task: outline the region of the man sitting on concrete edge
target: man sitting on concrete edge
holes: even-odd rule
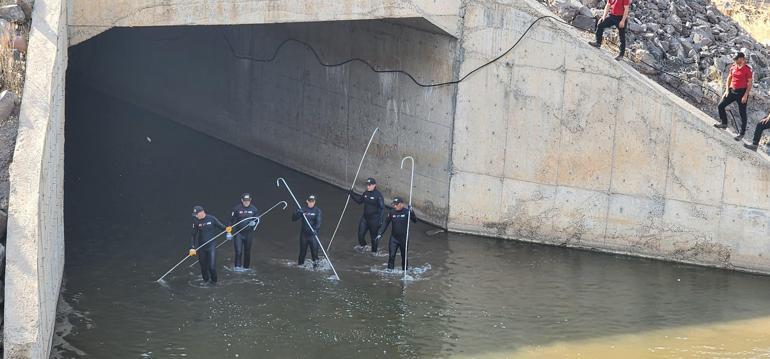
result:
[[[766,117],[759,121],[755,129],[753,140],[751,144],[744,143],[744,147],[745,147],[751,150],[757,150],[763,131],[770,128],[770,113]]]
[[[726,107],[737,100],[741,121],[741,126],[739,132],[735,138],[736,142],[742,140],[746,130],[747,122],[747,105],[753,82],[753,73],[751,67],[746,63],[745,54],[739,51],[734,58],[735,63],[731,66],[726,83],[726,90],[718,107],[719,114],[721,123],[715,124],[714,126],[721,129],[727,129],[727,120]]]
[[[626,43],[626,26],[628,22],[631,0],[607,0],[603,15],[597,26],[595,42],[589,42],[590,45],[600,49],[603,39],[603,33],[605,29],[615,26],[618,28],[620,41],[620,51],[615,60],[619,61],[623,59],[625,53]]]

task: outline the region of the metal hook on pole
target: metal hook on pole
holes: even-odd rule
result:
[[[173,271],[179,266],[186,260],[192,256],[188,254],[168,271],[157,280],[157,282],[161,282],[165,277]],[[228,231],[222,231],[204,243],[199,246],[195,248],[196,251],[205,246]],[[250,220],[259,220],[259,217],[247,217],[233,225],[237,225],[245,221]]]
[[[283,204],[283,208],[280,209],[284,210],[287,208],[288,204],[286,201],[279,201],[270,208],[259,215],[256,217],[260,219],[264,216],[280,205]],[[249,226],[242,228],[233,234],[233,237],[248,227]],[[228,240],[222,242],[215,248],[218,248],[228,242]],[[262,223],[258,222],[257,226]],[[253,229],[256,229],[256,225],[255,228]]]
[[[352,191],[355,187],[362,165],[374,138],[379,129],[377,126],[373,132],[369,140],[359,164],[354,178],[349,190]],[[326,251],[330,250],[331,246],[339,228],[344,215],[349,204],[352,194],[348,193],[346,200],[338,221],[332,235],[328,246]]]
[[[317,234],[310,223],[304,212],[302,216],[305,222],[311,230],[319,246],[327,260],[337,280],[341,280],[340,279],[334,267],[330,258],[324,248]],[[283,177],[276,180],[276,185],[280,188],[281,181],[293,199],[298,209],[298,210],[302,211],[302,207],[293,193],[291,189]]]
[[[406,240],[405,244],[404,257],[404,277],[406,277],[408,268],[408,250],[409,232],[411,219],[412,207],[412,197],[414,174],[414,169],[415,165],[414,158],[410,156],[405,156],[407,157],[402,158],[401,165],[401,169],[404,169],[404,164],[407,159],[411,161],[411,171],[409,193],[408,207],[407,224]]]
[[[252,218],[256,218],[256,222],[253,227],[255,231],[259,224],[261,224],[261,217],[265,216],[268,213],[281,204],[283,204],[282,210],[285,210],[288,205],[288,203],[284,201],[279,201],[269,209],[259,215],[255,217],[249,217]],[[253,226],[246,226],[233,233],[233,237],[240,233],[242,231]],[[225,240],[216,246],[215,250],[221,247],[221,246],[230,241],[231,240]],[[193,263],[187,267],[192,268],[197,263]]]

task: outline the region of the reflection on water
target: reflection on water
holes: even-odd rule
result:
[[[528,346],[512,352],[495,352],[473,355],[474,358],[510,358],[514,359],[545,358],[735,358],[770,358],[770,316],[756,319],[665,329],[635,334],[620,335],[570,342],[560,342],[539,346]]]
[[[387,259],[354,249],[358,207],[348,213],[330,254],[342,280],[330,280],[330,270],[295,266],[299,244],[297,223],[290,222],[291,210],[271,212],[260,224],[252,254],[253,271],[233,272],[231,244],[217,250],[220,281],[216,287],[202,287],[197,267],[182,266],[161,285],[154,281],[186,253],[191,205],[202,204],[222,219],[243,191],[251,192],[261,210],[286,197],[285,191],[275,187],[275,177],[285,177],[300,197],[314,191],[328,221],[321,238],[328,241],[329,226],[344,205],[344,192],[128,105],[71,83],[68,89],[65,200],[66,263],[64,300],[73,308],[64,315],[72,324],[71,331],[61,330],[69,346],[56,342],[62,358],[299,358],[536,357],[712,357],[716,351],[727,357],[761,357],[770,346],[764,335],[770,310],[770,283],[766,277],[638,259],[444,233],[425,235],[434,228],[422,224],[414,225],[410,245],[411,280],[403,281],[403,273],[385,273]]]

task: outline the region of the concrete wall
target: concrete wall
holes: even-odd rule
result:
[[[221,27],[190,27],[114,29],[72,49],[70,76],[73,81],[86,82],[98,89],[253,152],[343,187],[349,186],[371,132],[379,126],[380,132],[374,141],[361,175],[377,177],[386,196],[408,193],[408,170],[399,169],[402,156],[413,155],[417,161],[415,205],[430,221],[444,225],[448,214],[449,168],[454,86],[431,89],[418,87],[405,76],[394,74],[375,74],[359,62],[335,68],[323,68],[309,50],[296,44],[288,44],[273,63],[261,63],[235,58],[228,41],[237,55],[267,59],[284,39],[297,38],[312,44],[326,62],[334,63],[357,57],[370,61],[375,67],[405,69],[425,82],[453,79],[457,42],[453,38],[382,21],[356,21],[351,22],[286,24]]]
[[[11,181],[6,263],[4,358],[48,358],[64,261],[63,214],[64,83],[67,60],[66,8],[60,0],[36,0],[30,35],[26,78],[20,114],[20,122],[13,163],[10,168]]]
[[[548,20],[535,27],[513,54],[459,85],[454,130],[449,228],[456,231],[659,258],[753,271],[770,272],[770,241],[770,167],[766,158],[745,150],[724,133],[710,126],[715,121],[627,66],[613,61],[609,52],[592,49],[576,31]],[[535,18],[550,13],[532,0],[503,1],[469,1],[464,18],[462,74],[513,44]]]
[[[412,22],[421,28],[457,36],[459,29],[459,16],[460,0],[313,0],[267,0],[253,1],[231,0],[187,0],[170,2],[166,0],[68,0],[71,45],[77,44],[112,27],[201,25],[238,24],[269,24],[274,23],[385,19],[425,19],[430,24],[426,26],[420,22]]]

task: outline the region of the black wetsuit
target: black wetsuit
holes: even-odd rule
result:
[[[358,241],[360,246],[366,246],[366,235],[368,231],[371,238],[371,252],[377,252],[378,248],[377,232],[382,223],[383,212],[385,207],[382,194],[376,189],[372,191],[367,191],[360,195],[356,194],[351,191],[351,198],[358,204],[364,204],[364,211],[362,216],[359,221],[358,230]]]
[[[256,219],[252,220],[248,220],[236,226],[233,225],[246,218],[258,216],[258,211],[256,207],[252,205],[245,207],[241,204],[237,204],[233,209],[231,213],[230,225],[234,233],[239,232],[233,237],[234,247],[234,266],[237,267],[249,268],[250,264],[250,255],[253,236],[256,226],[247,229],[252,221],[256,225]]]
[[[398,250],[401,250],[402,270],[405,270],[405,263],[404,259],[406,250],[406,242],[408,221],[407,216],[411,217],[411,221],[416,224],[417,218],[413,210],[411,211],[411,215],[409,215],[409,211],[406,207],[399,211],[393,211],[387,215],[383,223],[378,232],[378,236],[381,236],[387,229],[388,225],[392,224],[392,228],[389,243],[389,250],[388,269],[394,269],[395,260]]]
[[[217,218],[212,215],[207,215],[201,220],[194,218],[192,228],[192,234],[190,244],[190,248],[194,249],[206,242],[221,232],[226,228]],[[215,241],[211,241],[205,246],[197,250],[198,261],[201,267],[201,273],[204,281],[217,282],[217,276],[215,268],[215,261],[216,257],[215,248]]]
[[[301,211],[297,211],[292,217],[292,221],[300,220],[302,223],[300,234],[300,250],[298,262],[299,265],[304,265],[308,247],[310,247],[312,259],[315,265],[317,265],[318,259],[318,252],[319,246],[318,242],[315,238],[315,234],[317,234],[320,229],[321,221],[321,210],[317,207],[309,208],[305,207]],[[307,219],[307,221],[302,219],[303,213]],[[308,227],[308,221],[312,227]]]

